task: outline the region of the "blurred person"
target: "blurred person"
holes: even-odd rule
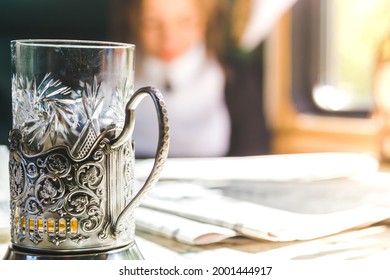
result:
[[[262,42],[279,17],[294,1],[290,0],[279,1],[265,0],[163,0],[128,0],[121,3],[122,12],[128,12],[120,26],[116,26],[116,31],[123,34],[116,39],[128,41],[137,45],[137,56],[135,86],[136,90],[143,86],[155,86],[162,92],[169,113],[171,132],[170,157],[200,157],[257,155],[269,153],[272,134],[265,120],[263,94],[263,71]],[[151,102],[144,100],[137,110],[134,137],[137,157],[153,157],[156,149],[158,129],[154,106]]]

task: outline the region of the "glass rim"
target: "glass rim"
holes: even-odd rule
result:
[[[45,47],[55,47],[78,48],[99,48],[103,49],[122,48],[127,48],[134,49],[135,45],[130,43],[116,42],[109,41],[89,40],[84,40],[62,39],[17,39],[15,40],[11,40],[11,45],[17,45],[17,44],[26,46]]]

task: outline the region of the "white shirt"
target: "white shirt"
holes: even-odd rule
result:
[[[225,78],[223,70],[215,59],[208,57],[204,44],[198,44],[169,64],[164,63],[152,57],[144,57],[136,66],[135,89],[145,86],[154,86],[160,90],[167,106],[170,128],[170,142],[169,157],[185,157],[200,156],[205,157],[222,156],[227,153],[230,142],[230,121],[224,98]],[[156,151],[158,135],[158,125],[154,106],[150,99],[146,97],[137,109],[134,136],[136,156],[153,157]],[[170,85],[170,90],[164,89],[168,80]]]

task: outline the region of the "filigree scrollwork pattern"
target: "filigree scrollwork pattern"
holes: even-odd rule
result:
[[[81,161],[72,157],[67,147],[60,146],[52,149],[45,153],[41,153],[34,156],[28,156],[23,153],[17,141],[22,133],[18,130],[13,130],[10,135],[11,151],[9,164],[11,196],[11,206],[12,236],[16,238],[16,242],[25,242],[26,238],[36,245],[46,240],[57,247],[68,240],[77,244],[90,239],[91,235],[98,236],[99,232],[109,220],[107,216],[107,184],[106,180],[107,166],[107,150],[103,151],[105,145],[95,143],[93,148],[95,152],[88,157]],[[43,232],[47,232],[47,238],[45,239]]]
[[[93,232],[102,224],[105,211],[101,205],[105,195],[105,191],[101,184],[105,178],[105,170],[101,164],[97,163],[88,163],[79,167],[76,171],[75,181],[77,186],[72,188],[66,200],[65,208],[73,217],[87,215],[88,219],[81,219],[81,227],[84,232]]]
[[[34,197],[36,201],[43,211],[55,212],[63,208],[64,200],[65,195],[66,197],[66,192],[65,185],[61,179],[49,173],[39,177],[34,183],[35,189]],[[31,199],[31,197],[28,198]]]
[[[11,199],[15,200],[16,199],[20,196],[22,195],[25,190],[25,172],[23,166],[23,164],[16,158],[18,157],[11,156],[10,158],[9,165],[10,189]]]
[[[133,151],[133,144],[130,148],[128,145],[124,145],[124,159],[125,159],[123,167],[124,181],[124,192],[125,200],[126,204],[129,203],[133,194],[132,192],[133,188],[133,183],[135,179],[134,176],[134,165],[135,163]]]

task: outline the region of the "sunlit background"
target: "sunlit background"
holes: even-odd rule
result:
[[[335,111],[352,110],[371,110],[373,104],[372,95],[376,56],[381,43],[390,33],[390,0],[359,1],[353,0],[323,0],[321,4],[321,37],[320,52],[321,56],[320,67],[320,78],[321,82],[313,91],[313,97],[318,106],[323,109]]]

